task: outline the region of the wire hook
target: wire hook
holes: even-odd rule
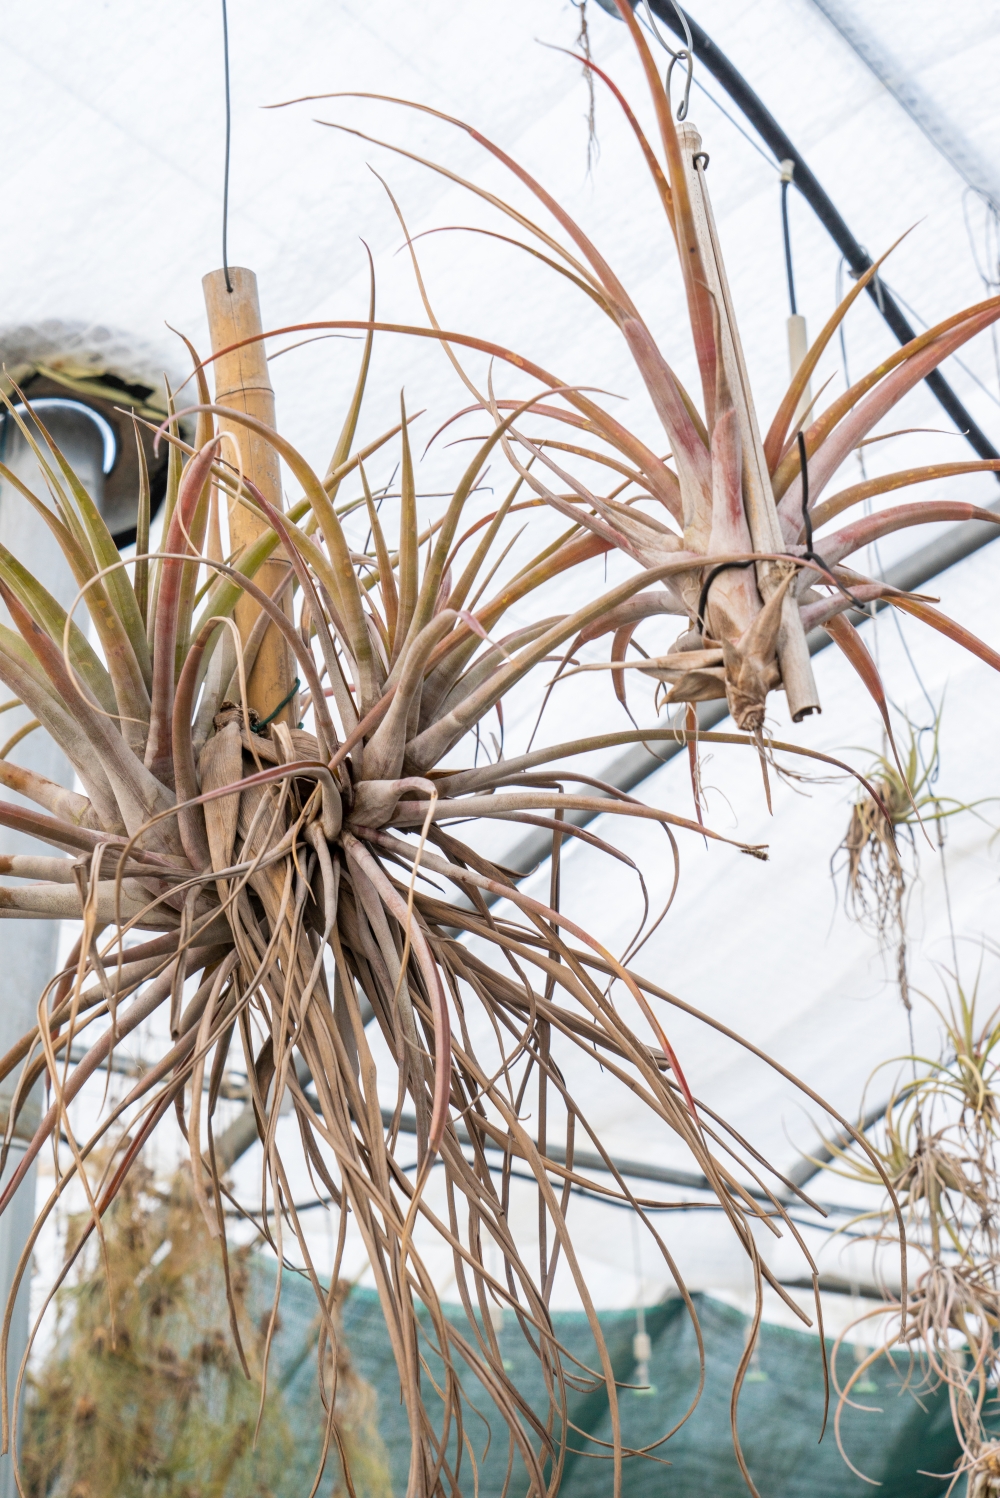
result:
[[[686,79],[683,96],[676,115],[678,121],[686,120],[688,111],[690,94],[693,78],[694,51],[692,35],[686,14],[676,0],[670,0],[680,21],[685,37],[685,47],[675,51],[664,38],[658,27],[650,5],[649,0],[642,0],[650,29],[658,42],[669,53],[671,60],[666,73],[665,88],[669,99],[672,72],[678,61],[686,65]]]
[[[686,49],[681,49],[673,54],[666,73],[665,88],[669,99],[670,93],[672,72],[676,64],[682,62],[686,64],[686,78],[683,95],[675,116],[680,123],[685,120],[688,112],[690,92],[693,78],[693,55]]]

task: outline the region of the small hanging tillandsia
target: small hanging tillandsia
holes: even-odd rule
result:
[[[865,775],[876,794],[862,790],[853,806],[846,835],[837,852],[846,854],[845,903],[857,920],[874,931],[880,942],[887,942],[891,931],[895,932],[897,979],[901,999],[908,1011],[911,1007],[907,966],[906,906],[909,885],[916,876],[919,828],[932,829],[939,849],[943,852],[946,821],[966,811],[982,817],[978,808],[997,798],[984,798],[968,803],[941,795],[935,788],[940,773],[940,737],[943,701],[931,725],[921,728],[906,720],[908,745],[903,753],[876,756]],[[900,832],[905,833],[909,852],[910,873],[905,867]],[[930,737],[930,752],[925,750],[923,740]]]
[[[0,676],[71,758],[82,794],[0,760],[0,780],[42,809],[0,804],[0,820],[68,855],[12,858],[8,874],[40,882],[3,888],[3,914],[83,920],[74,957],[39,999],[38,1025],[0,1061],[0,1076],[19,1075],[5,1146],[36,1082],[45,1077],[52,1101],[0,1198],[4,1209],[42,1148],[52,1145],[58,1171],[18,1271],[71,1184],[88,1193],[89,1217],[73,1253],[103,1235],[102,1221],[149,1137],[173,1107],[188,1137],[193,1194],[226,1262],[224,1166],[212,1126],[230,1048],[243,1051],[263,1153],[259,1214],[279,1262],[290,1235],[315,1289],[328,1345],[338,1332],[292,1192],[281,1104],[290,1099],[304,1159],[341,1225],[331,1284],[337,1285],[348,1229],[362,1242],[384,1314],[411,1436],[408,1498],[475,1490],[469,1385],[488,1398],[533,1498],[557,1492],[568,1453],[579,1448],[570,1397],[603,1389],[611,1417],[609,1491],[621,1494],[625,1458],[657,1454],[671,1432],[638,1454],[624,1443],[615,1371],[574,1241],[569,1204],[574,1191],[626,1203],[637,1213],[698,1325],[668,1242],[608,1156],[585,1100],[617,1090],[687,1151],[753,1268],[758,1312],[731,1402],[734,1449],[753,1492],[736,1431],[738,1392],[753,1350],[765,1282],[806,1320],[759,1255],[752,1226],[789,1233],[816,1269],[786,1204],[796,1192],[699,1101],[668,1036],[671,1006],[739,1039],[616,956],[551,901],[532,898],[455,823],[538,825],[635,868],[613,844],[571,822],[573,812],[638,818],[664,827],[676,875],[680,832],[763,855],[688,818],[641,803],[575,767],[579,755],[677,738],[673,727],[590,734],[483,765],[472,762],[481,724],[553,658],[611,634],[613,671],[623,673],[632,632],[666,612],[686,624],[675,647],[640,663],[680,703],[727,699],[740,732],[701,737],[760,750],[768,694],[782,686],[795,720],[817,707],[804,630],[824,621],[883,707],[877,672],[842,611],[854,599],[889,598],[998,667],[1000,657],[918,599],[848,572],[843,559],[887,531],[919,521],[997,517],[956,502],[894,508],[820,540],[822,566],[803,537],[803,478],[789,430],[802,388],[864,277],[824,330],[760,444],[693,134],[678,132],[644,40],[627,12],[660,123],[663,162],[629,115],[681,254],[705,412],[684,392],[627,293],[594,246],[537,182],[477,135],[542,201],[575,250],[490,196],[623,333],[664,429],[670,462],[606,412],[594,394],[498,344],[438,326],[412,253],[430,326],[393,325],[368,317],[299,326],[311,332],[353,328],[367,335],[361,375],[325,476],[267,424],[213,403],[199,363],[196,441],[186,448],[171,417],[161,434],[173,453],[161,548],[124,564],[86,491],[50,441],[51,463],[15,411],[45,475],[49,504],[0,470],[61,541],[102,653],[18,560],[0,553],[0,593],[15,627],[0,629]],[[374,333],[429,339],[451,359],[487,426],[433,521],[421,519],[406,408],[391,430],[359,447],[357,434]],[[879,487],[815,503],[843,457],[908,388],[1000,311],[997,297],[916,339],[838,401],[805,432],[815,529]],[[71,1104],[123,1040],[158,1009],[169,1017],[170,1043],[86,1139],[75,1132]],[[282,513],[230,462],[214,425],[225,418],[278,453],[301,495]],[[302,685],[302,727],[272,721],[287,687],[255,721],[245,687],[263,642],[281,636]],[[541,1366],[547,1405],[531,1405],[506,1372],[491,1310],[509,1309]],[[557,1273],[571,1286],[590,1320],[595,1356],[583,1367],[560,1346],[549,1310]],[[218,544],[220,498],[252,510],[265,532],[227,562]],[[509,1204],[524,1172],[539,1195],[544,1253],[523,1252]],[[399,439],[397,521],[376,504],[366,470]],[[430,1259],[447,1252],[467,1322],[447,1317]],[[638,568],[599,590],[585,564],[615,551]],[[510,490],[485,513],[478,496],[487,464],[508,463]],[[85,1162],[125,1128],[129,1141],[92,1183]],[[553,613],[554,584],[580,577],[580,607]],[[458,359],[466,350],[494,361],[481,390]],[[511,526],[528,510],[541,526],[511,555]],[[232,615],[248,598],[261,615],[244,635]],[[517,393],[495,392],[496,369],[514,368]],[[576,1165],[585,1136],[607,1168]],[[3,1384],[6,1442],[17,1393]],[[68,1053],[81,1036],[92,1042],[70,1072]],[[279,575],[269,593],[258,584],[265,562]],[[537,1088],[540,1134],[527,1127]]]
[[[954,975],[946,975],[948,1004],[931,1004],[942,1024],[940,1057],[912,1054],[884,1064],[906,1068],[893,1087],[875,1147],[882,1169],[892,1182],[896,1200],[875,1213],[869,1241],[881,1247],[898,1243],[895,1203],[902,1205],[910,1249],[926,1263],[910,1290],[871,1309],[845,1329],[835,1346],[831,1367],[839,1399],[834,1425],[845,1460],[860,1477],[842,1443],[840,1424],[843,1408],[866,1409],[851,1397],[870,1369],[884,1359],[915,1398],[945,1386],[962,1455],[947,1491],[967,1476],[969,1494],[982,1498],[996,1490],[1000,1449],[996,1437],[998,1354],[1000,1343],[1000,1180],[997,1151],[1000,1116],[1000,1007],[981,1020],[977,1011],[982,971],[969,994]],[[838,1352],[846,1336],[868,1322],[882,1327],[881,1337],[841,1387],[837,1372]],[[854,1149],[830,1145],[836,1173],[879,1187],[882,1178]]]

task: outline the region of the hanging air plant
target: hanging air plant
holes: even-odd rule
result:
[[[945,823],[952,817],[968,811],[982,817],[977,808],[994,797],[967,803],[940,794],[936,787],[940,769],[941,708],[929,729],[920,730],[908,722],[909,743],[904,756],[877,755],[866,776],[872,790],[862,790],[853,806],[846,835],[838,851],[846,854],[846,906],[855,918],[874,932],[881,944],[895,934],[897,981],[904,1006],[911,1008],[907,967],[906,906],[908,889],[917,871],[917,834],[921,827],[929,842],[932,832],[943,858]],[[909,867],[903,865],[908,843]],[[930,737],[929,751],[922,741]]]
[[[442,334],[418,271],[418,281],[432,328],[457,364],[454,348],[480,348],[530,374],[570,408],[544,406],[544,417],[570,427],[569,441],[528,436],[519,414],[507,415],[502,447],[530,490],[603,544],[633,558],[656,585],[586,625],[574,643],[612,634],[612,668],[619,677],[626,647],[640,621],[663,614],[677,615],[687,626],[666,652],[635,664],[665,685],[668,704],[725,698],[740,729],[759,735],[769,692],[782,687],[795,722],[820,707],[807,653],[805,633],[822,624],[858,671],[889,727],[884,694],[868,651],[845,613],[883,601],[924,621],[1000,669],[1000,655],[934,609],[927,599],[854,572],[846,560],[886,535],[921,524],[974,519],[1000,525],[998,514],[962,501],[914,502],[881,510],[819,536],[835,519],[875,496],[948,476],[1000,470],[1000,460],[967,461],[916,468],[868,480],[820,499],[844,461],[903,397],[964,343],[1000,319],[1000,297],[992,297],[937,324],[891,355],[800,430],[793,419],[818,363],[849,309],[878,273],[885,254],[860,278],[810,346],[762,441],[707,188],[701,138],[691,125],[678,126],[640,26],[625,0],[615,0],[640,55],[655,111],[662,153],[661,161],[617,85],[589,58],[578,59],[611,90],[636,137],[677,248],[701,385],[702,410],[680,383],[623,284],[600,251],[540,182],[471,126],[428,106],[381,95],[344,93],[311,97],[375,99],[420,111],[466,132],[532,193],[556,224],[556,234],[454,172],[398,146],[387,147],[459,183],[511,219],[529,240],[515,242],[583,291],[619,329],[669,442],[673,467],[591,397],[518,354],[462,334]],[[584,457],[625,478],[609,495],[595,495],[562,455]],[[512,414],[516,403],[481,392],[462,374],[479,407]],[[339,320],[285,330],[367,327]],[[387,146],[352,128],[348,133]]]
[[[640,818],[663,826],[676,867],[679,834],[699,824],[615,791],[574,766],[575,757],[617,744],[674,738],[673,727],[597,734],[476,767],[470,744],[512,690],[583,641],[611,635],[615,671],[639,622],[675,614],[681,637],[642,664],[678,703],[725,697],[741,731],[724,739],[769,753],[764,724],[769,694],[782,687],[796,719],[818,707],[804,632],[824,622],[884,707],[875,667],[843,612],[855,600],[888,599],[1000,666],[992,652],[919,600],[849,571],[845,559],[880,535],[918,521],[993,516],[957,502],[902,506],[817,539],[812,534],[866,495],[932,475],[922,470],[819,499],[843,459],[885,411],[955,347],[1000,316],[997,297],[921,336],[837,401],[805,431],[806,470],[788,433],[802,388],[863,280],[823,330],[761,443],[694,135],[678,128],[632,12],[623,7],[650,84],[663,159],[627,112],[678,246],[702,383],[702,410],[683,389],[611,266],[553,198],[496,146],[475,137],[540,199],[557,226],[552,235],[489,195],[623,333],[674,455],[663,459],[578,386],[473,335],[426,329],[363,320],[303,326],[362,329],[367,338],[361,377],[325,478],[265,421],[210,401],[202,365],[193,450],[165,423],[173,460],[161,550],[148,553],[148,497],[141,499],[138,559],[125,567],[87,494],[61,456],[38,453],[51,505],[2,473],[48,521],[76,575],[102,654],[16,558],[0,555],[0,591],[16,628],[0,630],[0,676],[66,751],[83,786],[77,793],[0,762],[0,779],[41,808],[0,807],[0,819],[64,854],[14,858],[9,873],[41,882],[4,889],[6,912],[84,921],[74,958],[41,999],[38,1025],[0,1063],[3,1076],[22,1068],[7,1139],[37,1079],[46,1077],[52,1101],[0,1200],[5,1207],[43,1146],[64,1134],[69,1150],[31,1242],[74,1180],[89,1191],[90,1212],[75,1253],[95,1234],[146,1140],[172,1107],[184,1119],[195,1200],[226,1254],[213,1118],[231,1045],[242,1047],[264,1150],[263,1210],[276,1252],[295,1234],[331,1340],[337,1330],[291,1195],[277,1121],[289,1097],[309,1166],[341,1220],[336,1282],[350,1213],[381,1299],[412,1439],[411,1498],[475,1488],[463,1414],[470,1380],[493,1401],[532,1494],[555,1493],[576,1434],[568,1424],[568,1389],[605,1387],[614,1433],[608,1489],[621,1493],[623,1456],[616,1381],[567,1215],[574,1188],[630,1203],[695,1314],[667,1243],[615,1167],[586,1111],[592,1078],[642,1104],[658,1137],[679,1139],[752,1264],[759,1317],[764,1280],[796,1310],[758,1254],[752,1224],[800,1236],[786,1209],[788,1187],[700,1101],[670,1040],[669,1007],[698,1013],[620,960],[558,908],[557,856],[549,902],[530,897],[454,823],[497,820],[543,827],[630,863],[616,848],[567,820],[576,812]],[[443,343],[490,425],[431,525],[420,521],[407,415],[379,440],[355,446],[372,338],[379,329]],[[75,1135],[69,1105],[118,1045],[160,1007],[169,1017],[170,1045],[86,1140]],[[512,1310],[545,1372],[548,1408],[530,1408],[505,1371],[491,1310]],[[581,1368],[560,1349],[548,1311],[557,1269],[571,1279],[594,1329],[594,1366]],[[216,431],[216,420],[284,461],[302,496],[283,514]],[[503,567],[511,516],[524,503],[563,514],[569,527],[522,565]],[[610,550],[632,559],[630,576],[597,592],[589,574],[578,609],[552,614],[553,581]],[[536,394],[520,400],[477,387],[458,362],[462,349],[484,352],[535,381]],[[399,526],[384,524],[364,467],[399,438]],[[450,1252],[469,1331],[447,1316],[421,1244],[434,1239]],[[528,1254],[508,1210],[514,1162],[537,1189],[540,1228]],[[471,514],[484,466],[506,456],[512,488],[492,514]],[[127,1120],[130,1143],[91,1188],[84,1164]],[[264,652],[284,663],[267,702],[253,704],[246,683]],[[223,560],[221,501],[231,522],[253,515],[257,538]],[[608,1167],[597,1181],[573,1164],[584,1135]],[[573,472],[578,459],[609,474],[610,492],[597,494]],[[71,1072],[68,1049],[87,1030],[97,1037]],[[444,1369],[433,1388],[423,1371],[428,1346]],[[400,1131],[406,1117],[416,1133],[416,1173]],[[391,1060],[379,1074],[369,1022]]]
[[[946,1009],[934,1006],[943,1026],[940,1058],[913,1055],[900,1058],[908,1075],[893,1086],[876,1151],[895,1194],[876,1218],[870,1241],[880,1246],[899,1244],[895,1205],[902,1205],[910,1248],[924,1262],[910,1294],[870,1309],[840,1337],[869,1321],[883,1327],[881,1338],[840,1387],[834,1350],[833,1369],[839,1400],[834,1426],[846,1459],[856,1472],[840,1436],[840,1418],[870,1368],[884,1360],[902,1374],[902,1387],[915,1395],[946,1386],[962,1455],[948,1492],[965,1476],[969,1494],[981,1498],[993,1491],[1000,1467],[995,1430],[998,1335],[1000,1331],[1000,1196],[997,1153],[1000,1010],[995,1009],[982,1021],[977,1015],[978,985],[969,995],[955,979]],[[833,1147],[834,1169],[852,1179],[879,1186],[883,1177],[853,1151]]]

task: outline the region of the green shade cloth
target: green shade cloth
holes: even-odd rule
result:
[[[947,1480],[919,1473],[949,1473],[960,1456],[945,1395],[921,1393],[920,1402],[900,1388],[906,1360],[900,1357],[898,1375],[883,1361],[870,1375],[878,1390],[854,1396],[880,1413],[845,1410],[842,1422],[843,1443],[855,1466],[883,1486],[875,1490],[851,1473],[836,1447],[832,1414],[822,1443],[823,1377],[817,1339],[810,1334],[764,1324],[755,1360],[739,1401],[739,1432],[746,1461],[763,1498],[861,1498],[877,1490],[881,1498],[932,1498],[946,1489]],[[705,1389],[693,1415],[657,1453],[664,1461],[628,1460],[623,1468],[625,1498],[737,1498],[748,1493],[732,1449],[729,1406],[733,1376],[744,1351],[748,1320],[740,1312],[703,1294],[694,1297],[707,1351]],[[683,1301],[673,1299],[646,1310],[646,1328],[651,1338],[650,1393],[619,1390],[624,1444],[638,1447],[655,1442],[682,1416],[698,1387],[698,1344]],[[389,1340],[376,1293],[354,1288],[343,1307],[344,1330],[353,1365],[378,1393],[378,1426],[389,1456],[394,1494],[405,1495],[409,1456],[409,1435]],[[286,1273],[281,1304],[282,1328],[274,1352],[304,1457],[320,1452],[315,1358],[316,1312],[312,1289],[302,1279]],[[494,1440],[483,1462],[486,1428],[473,1414],[465,1423],[478,1460],[481,1498],[501,1498],[507,1467],[507,1443],[500,1418],[471,1375],[462,1381],[479,1410],[489,1414]],[[498,1335],[505,1364],[532,1407],[544,1417],[547,1403],[539,1367],[509,1309]],[[611,1462],[580,1454],[567,1457],[561,1498],[611,1498],[613,1483]],[[632,1346],[635,1311],[602,1312],[600,1319],[618,1381],[635,1380]],[[607,1397],[604,1388],[590,1394],[571,1394],[570,1420],[599,1441],[612,1439]],[[556,1334],[568,1351],[593,1368],[597,1362],[592,1335],[583,1313],[559,1312],[553,1317]],[[516,1456],[509,1493],[515,1498],[527,1491],[526,1472]],[[462,1462],[459,1485],[469,1497],[476,1491],[468,1456]],[[853,1347],[844,1348],[838,1364],[843,1382],[853,1368]],[[462,1333],[473,1340],[464,1312],[457,1306],[448,1312]],[[596,1454],[602,1448],[577,1438],[572,1444]]]

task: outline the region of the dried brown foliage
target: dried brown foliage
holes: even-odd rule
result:
[[[996,517],[959,502],[901,505],[813,538],[828,522],[869,495],[932,476],[922,469],[819,498],[848,453],[916,382],[1000,313],[996,297],[921,334],[830,405],[805,431],[805,472],[791,421],[817,360],[873,269],[825,327],[760,440],[704,182],[631,11],[622,6],[648,80],[659,140],[654,147],[628,111],[680,258],[700,376],[701,406],[684,390],[613,268],[550,194],[500,149],[463,125],[537,199],[556,226],[551,232],[492,195],[489,204],[620,330],[663,429],[664,459],[585,390],[518,353],[462,332],[414,328],[365,317],[305,325],[308,332],[360,329],[367,339],[358,386],[324,477],[269,427],[212,404],[201,364],[193,450],[166,424],[174,458],[162,549],[148,552],[148,495],[140,497],[139,556],[125,568],[91,500],[59,454],[42,460],[49,501],[20,488],[58,536],[89,609],[100,655],[18,559],[0,556],[0,591],[16,628],[0,630],[0,677],[66,751],[84,786],[79,795],[0,761],[0,778],[42,809],[0,806],[0,819],[67,855],[22,858],[10,872],[39,882],[4,889],[4,913],[83,918],[74,961],[41,998],[38,1025],[0,1064],[22,1078],[8,1130],[37,1079],[46,1076],[53,1100],[0,1202],[5,1206],[37,1153],[61,1133],[70,1141],[37,1231],[73,1181],[85,1184],[91,1206],[80,1249],[100,1227],[148,1136],[174,1107],[189,1137],[192,1189],[209,1231],[225,1242],[213,1119],[230,1048],[242,1049],[265,1153],[261,1209],[278,1256],[295,1235],[332,1341],[337,1327],[293,1202],[278,1132],[279,1105],[289,1096],[309,1167],[343,1226],[361,1234],[385,1315],[412,1440],[411,1498],[471,1488],[464,1385],[476,1380],[494,1401],[535,1496],[557,1491],[568,1447],[567,1389],[605,1385],[613,1424],[610,1489],[621,1492],[623,1456],[617,1385],[566,1212],[574,1186],[630,1202],[685,1296],[669,1244],[613,1166],[586,1108],[596,1081],[647,1110],[651,1128],[681,1143],[751,1262],[758,1295],[770,1275],[755,1247],[754,1220],[800,1237],[786,1210],[790,1189],[700,1101],[670,1041],[670,1008],[698,1012],[621,961],[550,901],[533,899],[456,824],[497,819],[583,838],[620,863],[624,855],[566,820],[578,812],[647,819],[662,825],[676,867],[678,834],[699,824],[595,782],[574,758],[616,744],[674,737],[673,728],[595,734],[477,767],[470,746],[487,716],[546,663],[610,635],[612,671],[623,703],[627,647],[638,624],[674,614],[682,633],[639,663],[672,704],[724,697],[742,732],[725,738],[761,753],[768,694],[783,687],[796,719],[816,706],[804,631],[824,622],[885,711],[875,665],[843,613],[852,598],[887,599],[999,666],[1000,658],[921,599],[851,572],[845,559],[885,533],[916,522]],[[433,523],[420,520],[408,419],[361,447],[355,442],[374,334],[428,338],[450,355],[487,430]],[[111,1051],[159,1007],[169,1016],[170,1046],[87,1138],[76,1138],[69,1106]],[[281,632],[303,692],[290,723],[253,721],[244,687],[266,628]],[[234,466],[214,427],[225,415],[278,452],[302,495],[282,514]],[[511,1308],[545,1370],[549,1407],[529,1409],[505,1371],[489,1311]],[[560,1265],[592,1320],[596,1366],[576,1367],[556,1342],[548,1309]],[[612,550],[631,565],[622,581],[597,591],[589,574],[576,610],[552,614],[553,580]],[[540,1254],[516,1240],[508,1212],[514,1163],[538,1191]],[[255,511],[263,538],[226,562],[217,545],[220,499]],[[560,536],[543,527],[533,556],[502,565],[515,514],[521,506],[566,518]],[[474,1334],[447,1318],[421,1243],[445,1245]],[[365,470],[399,439],[399,523],[384,521]],[[512,488],[492,514],[472,503],[486,465],[504,458]],[[130,1146],[90,1184],[85,1162],[128,1120]],[[389,1058],[395,1113],[383,1120],[373,1033]],[[574,1149],[585,1136],[608,1166],[596,1179],[574,1168]],[[245,595],[263,612],[259,625],[234,637],[230,617]],[[460,360],[487,353],[497,365],[481,389]],[[253,580],[272,557],[284,563],[273,599]],[[504,367],[533,386],[529,396],[494,390]],[[440,1387],[426,1380],[425,1337],[445,1367]],[[399,1125],[407,1112],[416,1131],[416,1174]],[[68,1049],[85,1032],[93,1044],[71,1072]],[[770,1182],[755,1199],[739,1182]]]

